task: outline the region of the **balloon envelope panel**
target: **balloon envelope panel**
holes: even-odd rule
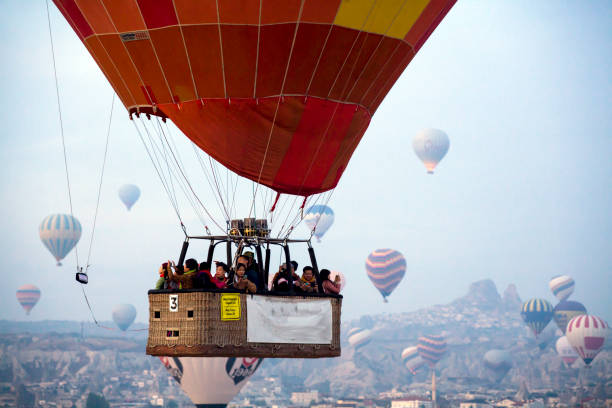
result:
[[[314,236],[320,239],[324,235],[334,222],[334,212],[330,207],[323,205],[315,205],[308,209],[304,217],[304,221],[309,230],[314,232]]]
[[[576,351],[571,345],[568,340],[566,336],[562,336],[557,340],[556,345],[556,350],[559,355],[564,362],[570,367],[579,357]]]
[[[449,150],[450,142],[448,137],[445,132],[437,129],[426,129],[416,134],[413,140],[413,148],[416,154],[424,164],[428,172],[432,174],[434,169],[446,154]]]
[[[137,313],[135,307],[130,304],[121,304],[116,306],[113,310],[112,315],[114,321],[121,330],[123,331],[127,330],[129,326],[133,323]]]
[[[572,318],[568,324],[566,334],[568,340],[575,350],[588,366],[604,346],[609,333],[609,328],[607,323],[599,317],[585,314]]]
[[[406,260],[400,252],[390,249],[378,249],[370,254],[366,260],[366,269],[368,276],[384,298],[390,295],[393,290],[397,287],[405,275],[406,267]]]
[[[372,337],[372,333],[370,329],[354,328],[349,331],[348,336],[348,341],[351,346],[355,348],[355,350],[359,350],[370,342]]]
[[[261,364],[264,359],[254,358],[210,358],[188,357],[159,357],[167,369],[194,404],[198,406],[217,406],[224,407],[234,398]]]
[[[575,287],[575,283],[573,279],[566,275],[559,276],[553,277],[549,283],[549,286],[553,294],[561,301],[566,300],[573,292]]]
[[[41,240],[60,265],[59,261],[63,259],[74,247],[78,242],[81,236],[82,230],[81,224],[76,218],[66,214],[53,214],[44,218],[39,227],[39,235]]]
[[[21,286],[17,289],[16,296],[18,301],[21,305],[28,315],[32,309],[36,304],[40,298],[41,292],[39,288],[34,285],[29,284]]]
[[[536,336],[540,334],[549,323],[553,316],[553,307],[549,302],[543,299],[534,298],[525,302],[522,307],[521,315],[526,324],[530,327]]]
[[[129,211],[134,204],[139,198],[141,193],[139,187],[135,185],[131,184],[127,184],[120,187],[118,194],[121,200],[126,206]]]
[[[329,190],[336,186],[378,106],[415,55],[457,0],[429,0],[402,2],[358,0],[324,0],[292,1],[260,0],[219,2],[217,9],[202,1],[145,1],[131,2],[88,1],[86,6],[80,0],[53,0],[106,76],[126,108],[132,113],[146,113],[170,118],[194,143],[233,172],[281,192],[305,196]],[[250,161],[236,153],[236,146],[249,146]]]
[[[581,303],[574,301],[565,300],[560,302],[555,307],[553,311],[553,318],[560,330],[564,333],[566,332],[567,324],[572,318],[582,314],[587,314],[587,310]]]
[[[443,357],[447,350],[447,343],[445,337],[441,335],[426,335],[428,336],[423,336],[418,339],[419,342],[417,347],[420,355],[430,366],[434,365]]]

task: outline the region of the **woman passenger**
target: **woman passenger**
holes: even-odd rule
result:
[[[340,292],[340,287],[339,283],[341,278],[337,275],[334,282],[329,279],[330,271],[326,269],[322,269],[320,273],[321,280],[324,293],[338,295]]]
[[[234,279],[230,286],[235,289],[248,293],[255,293],[257,289],[256,290],[256,285],[252,282],[245,276],[246,272],[246,264],[239,263],[236,268]]]
[[[226,275],[228,272],[228,268],[226,264],[222,262],[216,262],[216,269],[215,276],[211,280],[215,287],[219,289],[225,289],[227,286],[227,280]]]

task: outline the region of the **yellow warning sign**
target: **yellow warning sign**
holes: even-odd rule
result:
[[[240,298],[240,294],[222,294],[220,302],[221,310],[221,321],[240,320],[241,311]]]

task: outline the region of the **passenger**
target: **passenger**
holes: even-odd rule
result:
[[[275,291],[289,291],[289,273],[286,267],[286,264],[282,264],[279,268],[279,270],[274,276],[272,284],[272,289]],[[294,285],[294,289],[296,288],[299,290],[301,287],[300,277],[294,272],[292,263],[290,265],[293,278],[292,281]]]
[[[253,252],[249,251],[245,251],[244,256],[248,261],[246,275],[249,280],[256,285],[257,288],[260,289],[259,266],[255,261]]]
[[[168,283],[169,264],[170,263],[166,262],[160,266],[159,271],[159,278],[156,283],[155,288],[156,290],[167,289]]]
[[[200,288],[210,288],[217,287],[212,284],[212,276],[210,270],[210,266],[208,262],[203,262],[199,264],[199,269],[196,275],[195,282],[195,286],[193,287]]]
[[[171,280],[179,284],[179,289],[193,289],[194,287],[196,275],[199,266],[196,260],[192,258],[185,260],[185,267],[175,267],[171,276]]]
[[[226,275],[229,271],[227,265],[222,262],[216,262],[216,271],[215,276],[211,279],[211,283],[218,289],[225,289],[227,286],[227,279]]]
[[[301,289],[305,292],[318,292],[318,288],[317,284],[316,279],[313,272],[313,268],[309,266],[305,266],[303,269],[303,274],[301,278]]]
[[[235,277],[234,275],[234,280],[230,286],[231,287],[238,290],[243,291],[247,293],[255,293],[257,289],[255,284],[250,281],[246,276],[246,264],[239,263],[236,268]]]
[[[330,275],[330,270],[324,269],[320,271],[320,276],[324,293],[338,295],[340,292],[340,284],[339,286],[340,278],[338,274],[333,282],[329,279]]]

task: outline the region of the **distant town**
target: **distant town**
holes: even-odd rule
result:
[[[517,311],[521,301],[512,285],[501,296],[490,280],[473,283],[467,295],[446,305],[439,305],[409,313],[365,316],[357,320],[343,323],[343,349],[341,357],[334,359],[266,359],[231,403],[229,407],[379,407],[383,408],[424,407],[450,407],[469,408],[494,407],[612,407],[612,348],[607,344],[588,370],[580,360],[569,366],[562,362],[555,350],[556,329],[551,326],[536,340],[523,324]],[[158,358],[145,355],[146,331],[127,333],[97,329],[75,322],[37,322],[22,323],[0,320],[0,407],[68,407],[87,408],[95,405],[92,400],[105,401],[110,407],[194,407],[192,403]],[[437,387],[436,405],[432,400],[431,368],[424,366],[412,374],[404,365],[400,356],[402,349],[415,344],[419,336],[427,333],[443,333],[448,340],[448,354],[436,365]],[[490,349],[508,350],[513,357],[512,366],[501,379],[495,379],[483,364],[483,354]],[[366,327],[373,332],[370,343],[360,348],[353,347],[345,340],[346,334],[353,327]]]

